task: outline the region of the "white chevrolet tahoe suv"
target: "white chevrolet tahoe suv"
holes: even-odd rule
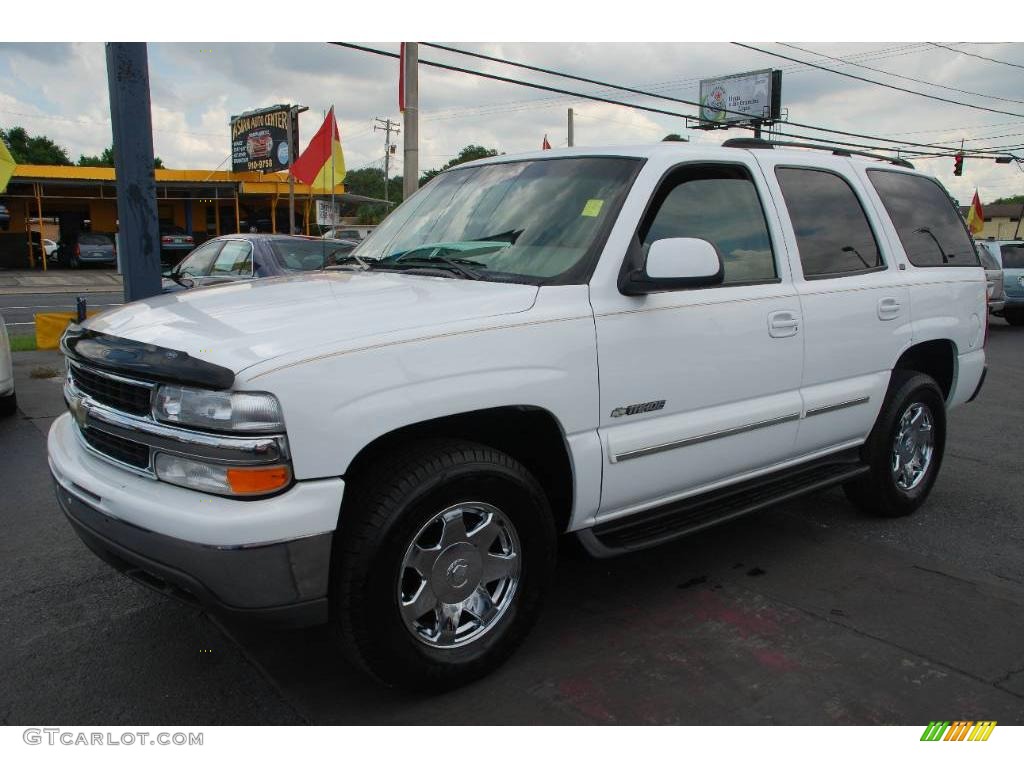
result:
[[[554,567],[558,534],[573,534],[597,557],[658,544],[805,492],[841,483],[857,508],[883,517],[909,514],[924,502],[941,468],[948,410],[975,397],[985,375],[986,279],[967,229],[944,188],[906,163],[857,160],[842,150],[812,151],[748,140],[719,147],[666,144],[640,148],[576,149],[491,158],[443,172],[392,213],[339,269],[161,296],[125,305],[70,328],[65,337],[67,412],[49,434],[49,458],[60,503],[78,534],[101,558],[152,587],[218,611],[297,624],[330,622],[345,654],[386,683],[439,691],[480,676],[508,656],[533,624]]]

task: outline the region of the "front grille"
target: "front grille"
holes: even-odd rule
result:
[[[108,377],[73,364],[70,371],[76,388],[96,401],[121,411],[135,415],[148,415],[150,411],[150,400],[151,390],[146,386],[133,384]]]
[[[150,450],[148,446],[93,429],[85,428],[82,432],[83,437],[90,446],[101,453],[123,463],[142,469],[148,469],[150,461]]]

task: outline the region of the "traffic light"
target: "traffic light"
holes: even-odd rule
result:
[[[958,153],[954,158],[954,176],[962,176],[963,170],[963,162],[964,158],[963,155]]]

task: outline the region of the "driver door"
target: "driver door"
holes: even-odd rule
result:
[[[612,281],[591,284],[591,299],[595,315],[600,376],[600,431],[604,452],[604,472],[599,520],[629,514],[716,486],[793,458],[801,407],[800,385],[803,360],[803,332],[799,299],[794,288],[779,225],[768,194],[758,168],[747,162],[700,163],[677,164],[663,176],[636,234],[645,250],[656,240],[675,236],[710,240],[723,259],[724,277],[722,285],[666,291],[642,296],[623,296]]]

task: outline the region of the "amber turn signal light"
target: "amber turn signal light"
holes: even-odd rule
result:
[[[227,469],[227,481],[233,493],[240,495],[265,494],[281,489],[289,483],[291,478],[289,467],[284,465],[267,467],[235,467]]]

